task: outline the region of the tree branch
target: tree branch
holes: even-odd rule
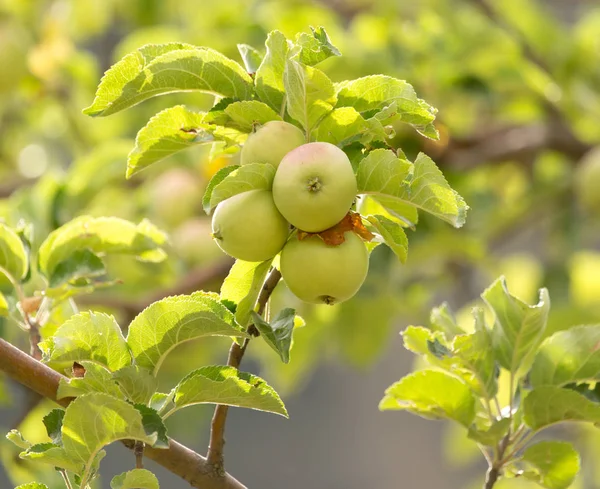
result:
[[[173,440],[169,440],[169,449],[145,448],[144,455],[168,470],[184,479],[193,487],[199,489],[247,489],[244,485],[225,472],[221,477],[215,477],[212,468],[204,457]],[[52,400],[65,407],[74,399],[68,398],[57,400],[56,395],[60,380],[65,377],[36,360],[4,340],[0,338],[0,371],[5,372],[8,376],[44,397]],[[134,441],[123,443],[130,449],[134,449]]]
[[[223,454],[225,441],[224,434],[229,405],[216,405],[211,424],[211,431],[207,457],[208,464],[212,466],[214,473],[219,476],[225,475]],[[260,316],[264,313],[266,306],[271,295],[281,278],[281,273],[275,268],[273,268],[266,280],[263,286],[257,301],[257,312]],[[239,368],[250,339],[246,338],[241,346],[234,341],[229,351],[227,366]],[[253,325],[249,325],[248,332],[253,336],[258,336],[258,332]]]

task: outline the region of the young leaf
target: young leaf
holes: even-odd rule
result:
[[[12,279],[19,281],[26,277],[28,268],[28,254],[22,241],[18,234],[10,228],[4,224],[0,222],[0,271],[8,273]]]
[[[405,181],[409,175],[412,168],[411,162],[398,158],[392,150],[377,149],[370,152],[359,164],[356,176],[359,193],[374,194],[376,199],[380,194],[384,196],[400,198],[406,200]]]
[[[510,295],[505,280],[502,276],[483,292],[482,297],[495,314],[495,322],[492,331],[492,337],[497,358],[501,366],[514,373],[520,369],[528,370],[539,345],[543,338],[550,306],[548,291],[542,288],[539,292],[539,301],[537,305],[531,306]]]
[[[166,235],[147,221],[143,221],[136,225],[128,221],[113,217],[104,217],[96,218],[88,216],[81,216],[53,231],[40,246],[38,260],[40,271],[51,280],[57,269],[62,262],[71,258],[76,252],[87,249],[96,254],[126,254],[133,255],[142,260],[151,260],[164,259],[164,252],[161,247],[166,243]]]
[[[368,216],[367,220],[374,226],[376,230],[381,236],[386,244],[389,246],[399,259],[401,263],[405,263],[407,258],[408,248],[408,239],[402,227],[393,221],[381,215]]]
[[[392,197],[387,197],[381,194],[366,196],[381,206],[386,213],[389,213],[389,218],[399,220],[404,227],[408,227],[414,230],[418,222],[418,212],[417,207],[405,202]],[[381,214],[383,212],[375,212]]]
[[[241,131],[247,133],[251,132],[257,125],[262,125],[270,121],[277,120],[281,121],[282,119],[279,114],[274,111],[271,107],[260,101],[253,100],[251,101],[244,101],[234,102],[230,104],[224,109],[224,113],[229,119],[227,122],[228,126],[232,126],[237,128]]]
[[[311,66],[315,65],[328,58],[334,56],[341,56],[340,51],[331,42],[324,28],[322,26],[315,28],[311,26],[312,35],[305,33],[300,33],[296,39],[296,45],[301,48],[297,59],[302,63]]]
[[[523,453],[521,461],[534,470],[526,470],[522,473],[526,478],[534,481],[547,489],[568,489],[574,481],[580,469],[580,456],[571,443],[558,441],[542,441],[528,447]]]
[[[302,64],[289,58],[286,64],[284,79],[288,114],[302,125],[306,133],[310,134],[316,125],[328,112],[332,111],[336,101],[335,90],[332,82],[322,71]]]
[[[539,431],[560,422],[577,421],[595,423],[600,423],[600,404],[591,401],[582,395],[572,390],[551,386],[536,387],[526,395],[523,401],[523,421],[534,431]]]
[[[114,381],[110,371],[104,367],[93,362],[81,360],[80,364],[84,367],[85,372],[83,377],[73,377],[69,379],[61,378],[57,392],[57,399],[69,397],[77,397],[84,394],[97,392],[107,394],[117,398],[125,400],[125,397]]]
[[[128,400],[136,404],[147,404],[155,393],[158,387],[158,381],[150,371],[137,365],[133,365],[122,368],[113,374],[113,380],[117,383]]]
[[[418,99],[412,86],[405,81],[383,75],[373,75],[337,84],[338,106],[350,106],[361,112],[386,110],[380,119],[388,124],[398,118],[407,123],[420,126],[425,126],[434,121],[436,111],[422,100]],[[389,106],[396,110],[389,111]]]
[[[42,420],[45,427],[48,435],[54,444],[58,445],[62,445],[62,432],[61,432],[65,411],[58,408],[51,411]]]
[[[51,364],[63,362],[76,362],[80,363],[85,360],[90,360],[103,366],[109,370],[114,371],[131,364],[131,355],[120,328],[113,317],[103,313],[90,312],[81,313],[73,316],[60,327],[53,336],[40,344],[45,354],[43,360]]]
[[[370,126],[360,113],[351,107],[341,107],[335,109],[329,113],[322,119],[317,128],[313,131],[312,138],[317,141],[328,142],[336,145],[341,148],[358,141],[363,141],[369,130]]]
[[[53,443],[41,443],[33,445],[19,455],[20,459],[30,460],[47,464],[67,470],[76,474],[81,474],[83,471],[83,464],[73,460],[64,448]]]
[[[439,419],[446,418],[454,420],[467,427],[471,424],[475,416],[475,398],[468,386],[461,380],[449,374],[435,370],[421,370],[408,375],[388,388],[379,406],[379,410],[406,410],[423,417],[431,419]]]
[[[495,447],[507,433],[511,423],[511,418],[503,418],[498,421],[496,421],[486,430],[479,430],[472,426],[469,428],[468,435],[469,438],[485,446]]]
[[[49,489],[47,485],[41,483],[33,482],[29,482],[31,483],[22,484],[16,487],[15,489]]]
[[[140,411],[128,403],[105,394],[95,393],[85,395],[77,398],[67,407],[63,422],[62,435],[64,450],[73,463],[81,463],[89,471],[96,456],[103,447],[115,441],[126,439],[137,440],[154,446],[158,438],[157,432],[147,434]]]
[[[236,322],[232,313],[224,306],[207,293],[198,292],[191,295],[168,297],[152,304],[142,311],[130,324],[127,341],[137,365],[150,369],[156,374],[167,354],[180,344],[198,338],[209,336],[223,336],[246,337],[247,335]]]
[[[266,42],[266,54],[257,71],[255,77],[255,89],[259,99],[267,104],[278,113],[281,114],[285,96],[285,90],[283,78],[289,49],[287,40],[281,32],[277,31],[273,31],[269,33]]]
[[[468,206],[464,200],[456,191],[451,188],[442,173],[431,159],[423,153],[419,153],[414,163],[414,169],[413,176],[410,182],[408,201],[413,205],[451,224],[458,229],[465,223]]]
[[[163,110],[150,119],[148,123],[137,133],[135,146],[128,156],[126,177],[131,177],[152,164],[187,148],[201,144],[210,143],[219,140],[223,140],[229,143],[234,143],[241,140],[231,130],[225,131],[223,128],[203,122],[206,114],[192,111],[181,105]]]
[[[206,366],[192,372],[181,381],[174,389],[174,399],[175,407],[171,412],[195,404],[207,403],[222,404],[259,410],[279,414],[287,418],[287,412],[283,403],[278,395],[263,379],[228,366]]]
[[[430,319],[429,319],[431,327],[434,331],[439,331],[443,332],[447,339],[452,339],[457,335],[466,333],[458,325],[447,303],[445,302],[439,306],[432,309],[430,315]]]
[[[250,74],[255,74],[262,61],[263,57],[258,50],[251,46],[247,44],[238,44],[237,47],[245,67],[246,71]]]
[[[155,475],[151,472],[145,469],[134,469],[116,476],[112,480],[110,484],[111,489],[159,489],[159,482]]]
[[[156,448],[169,448],[169,441],[166,428],[161,417],[156,409],[147,406],[143,404],[135,404],[135,408],[139,411],[142,416],[142,421],[146,434],[150,436],[154,434],[156,435],[156,440],[152,447]]]
[[[220,183],[231,173],[241,167],[238,165],[225,166],[227,167],[222,168],[215,173],[209,182],[205,190],[202,201],[203,209],[207,214],[210,214],[212,208],[210,203],[212,196],[212,192],[216,186]]]
[[[248,325],[251,316],[251,312],[254,308],[268,272],[271,266],[272,260],[261,262],[245,262],[240,260],[236,260],[224,282],[221,287],[220,296],[222,301],[230,301],[236,304],[235,316],[238,323],[244,327]]]
[[[87,249],[79,250],[72,253],[69,258],[59,263],[54,270],[50,278],[49,285],[50,288],[56,288],[68,282],[75,281],[81,279],[92,279],[106,275],[106,269],[104,264],[100,257]]]
[[[295,310],[290,308],[285,308],[278,313],[268,324],[261,316],[252,311],[252,316],[255,326],[261,334],[261,336],[265,341],[280,357],[283,363],[289,363],[290,357],[290,350],[292,346],[295,315]]]
[[[6,435],[6,439],[10,441],[15,445],[20,448],[25,449],[25,450],[32,446],[32,444],[24,438],[22,434],[16,429],[11,429]]]
[[[263,163],[253,163],[241,166],[229,174],[219,183],[212,189],[209,208],[211,210],[216,207],[219,203],[235,195],[252,190],[269,190],[271,189],[276,170],[271,164]]]
[[[252,94],[252,79],[240,65],[216,51],[211,49],[176,43],[161,45],[147,45],[128,55],[106,72],[99,86],[94,100],[91,106],[84,110],[85,114],[92,116],[106,116],[130,107],[154,96],[181,91],[202,91],[239,99],[249,99]]]
[[[530,384],[534,387],[545,385],[563,386],[567,384],[589,381],[594,382],[600,380],[600,325],[592,326],[579,326],[555,333],[543,343],[536,355],[529,376]]]

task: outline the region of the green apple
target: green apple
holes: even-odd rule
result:
[[[280,259],[280,269],[285,282],[292,293],[305,302],[319,304],[335,304],[348,300],[356,294],[365,280],[368,271],[369,255],[365,243],[353,232],[345,232],[345,240],[341,245],[335,246],[328,245],[317,235],[300,240],[293,236],[284,247]]]
[[[262,163],[268,163],[277,168],[284,156],[293,149],[301,145],[305,142],[305,135],[300,129],[293,125],[282,121],[269,121],[249,136],[241,151],[241,164]]]
[[[284,217],[297,228],[309,232],[321,232],[337,224],[348,213],[357,193],[357,184],[351,163],[345,153],[332,143],[315,142],[302,145],[291,151],[284,157],[277,170],[273,184],[273,196],[276,206]]]
[[[272,258],[280,252],[288,237],[289,231],[289,224],[279,212],[274,204],[271,192],[264,190],[253,190],[238,194],[218,204],[215,210],[212,220],[212,234],[218,245],[224,252],[237,259],[253,262],[264,261]]]
[[[193,172],[184,168],[173,168],[163,173],[150,184],[149,193],[151,210],[154,219],[159,223],[171,229],[178,226],[196,214],[200,208],[202,196],[202,190],[198,176]]]

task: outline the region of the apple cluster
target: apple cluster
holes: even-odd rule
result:
[[[276,169],[272,190],[252,190],[238,194],[222,202],[216,207],[212,220],[213,237],[224,252],[237,259],[254,262],[272,259],[280,252],[280,269],[284,280],[291,291],[304,302],[323,304],[335,304],[349,299],[358,291],[365,279],[368,269],[369,254],[366,245],[358,235],[351,231],[345,233],[343,243],[335,246],[326,243],[318,234],[335,226],[347,215],[357,194],[357,184],[351,163],[345,153],[335,145],[324,142],[305,143],[305,134],[294,125],[281,121],[271,121],[263,125],[249,137],[241,152],[241,164],[261,163],[273,165]],[[302,240],[296,230],[304,231]]]

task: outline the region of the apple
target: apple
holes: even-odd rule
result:
[[[337,246],[327,245],[319,236],[313,236],[300,240],[296,237],[291,238],[283,248],[280,259],[280,268],[283,279],[292,293],[302,300],[309,303],[330,305],[346,301],[355,295],[365,280],[368,271],[369,255],[365,243],[353,232],[345,232],[345,242]]]
[[[277,168],[284,156],[293,149],[305,143],[305,136],[302,130],[291,124],[281,121],[270,121],[259,127],[254,133],[252,133],[242,147],[240,160],[242,165],[254,163],[267,163],[272,165]]]
[[[281,251],[289,235],[289,225],[285,219],[279,212],[274,204],[271,192],[264,190],[253,190],[238,194],[218,204],[215,210],[212,220],[212,235],[219,247],[227,254],[237,259],[253,262],[264,261],[272,258]]]
[[[183,168],[173,168],[163,173],[150,184],[149,190],[150,204],[153,217],[158,223],[171,229],[176,227],[195,215],[199,211],[202,197],[202,190],[198,176],[193,171]]]
[[[285,155],[278,168],[273,183],[273,197],[276,205],[280,212],[293,226],[304,231],[316,233],[323,231],[337,224],[348,213],[357,193],[357,182],[350,161],[344,152],[333,144],[321,142],[303,144]]]

